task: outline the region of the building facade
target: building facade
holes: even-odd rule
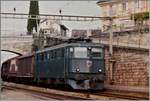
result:
[[[103,34],[100,29],[86,29],[88,30],[84,29],[73,29],[71,35],[72,38],[85,38],[98,37],[102,36]]]
[[[69,30],[65,25],[61,24],[62,23],[58,20],[59,21],[55,20],[57,21],[51,20],[46,19],[40,22],[40,29],[43,31],[44,35],[54,37],[67,37],[68,30]]]
[[[43,47],[48,47],[61,43],[62,41],[67,39],[68,38],[67,34],[69,30],[66,26],[62,24],[60,20],[54,20],[46,19],[42,21],[41,20],[39,27],[39,33],[37,34],[38,33],[33,33],[33,37],[34,41],[33,42],[33,46],[32,51],[36,51],[37,50],[45,48]]]
[[[106,84],[111,85],[116,85],[116,87],[122,86],[122,88],[129,87],[133,87],[135,90],[136,86],[138,90],[142,88],[146,88],[148,91],[149,85],[149,81],[148,83],[149,78],[148,71],[148,57],[149,51],[148,53],[149,41],[149,4],[150,0],[100,0],[96,3],[100,6],[101,9],[100,16],[105,17],[114,17],[112,25],[112,33],[113,31],[112,41],[113,49],[112,47],[113,53],[111,58],[110,56],[109,43],[110,39],[108,38],[110,35],[110,21],[108,20],[103,20],[102,23],[102,33],[106,33],[108,35],[107,40],[106,39],[102,39],[102,41],[106,41],[106,44],[109,46],[105,49],[105,53],[106,75]],[[94,38],[95,42],[99,41],[98,37]]]
[[[113,20],[113,30],[115,31],[119,31],[124,29],[128,29],[134,26],[135,26],[136,22],[137,17],[138,18],[142,18],[144,19],[143,23],[144,25],[148,25],[149,13],[149,4],[150,0],[100,0],[96,3],[100,6],[101,10],[100,16],[105,17],[111,16],[113,17],[117,17],[117,18]],[[106,31],[107,30],[110,23],[108,20],[104,20],[106,21],[102,21],[103,28],[101,29],[104,31]]]

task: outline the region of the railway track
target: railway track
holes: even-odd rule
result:
[[[119,93],[115,91],[114,93],[114,91],[110,92],[111,91],[107,91],[105,92],[104,92],[96,94],[97,95],[101,95],[111,97],[122,99],[133,100],[149,100],[149,95],[147,94],[142,94],[142,95],[135,93],[131,93],[125,92],[127,93],[120,93],[122,92]]]
[[[3,85],[2,88],[2,89],[6,89],[16,91],[22,91],[28,93],[28,94],[33,96],[41,100],[48,100],[52,99],[61,100],[87,100],[83,98],[74,97],[72,96],[62,95],[50,93],[44,93],[39,91],[39,92],[36,91],[31,89],[21,88],[21,89],[16,87]]]
[[[21,84],[9,83],[4,83],[3,86],[10,89],[20,89],[30,93],[31,94],[43,96],[49,98],[61,100],[92,100],[90,99],[99,100],[114,100],[119,99],[119,100],[123,99],[132,100],[149,100],[149,95],[147,94],[141,94],[140,92],[140,94],[128,92],[124,92],[112,91],[108,90],[104,91],[93,92],[89,91],[71,91],[54,89],[38,87],[26,85]]]

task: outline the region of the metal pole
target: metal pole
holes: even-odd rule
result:
[[[109,52],[111,57],[113,53],[113,45],[112,47],[113,43],[113,34],[112,29],[113,19],[111,17],[110,22],[110,29],[109,42]]]
[[[149,66],[148,71],[150,72],[150,68],[149,70],[150,66],[150,32],[149,35],[149,41],[148,39],[149,45]],[[150,12],[150,1],[148,0],[148,11]],[[150,28],[150,19],[148,23],[149,23],[149,30]],[[147,73],[149,74],[148,77],[149,78],[150,77],[150,73]],[[149,14],[150,17],[150,13]]]
[[[38,50],[41,49],[41,39],[39,33],[40,35],[39,30],[38,17],[39,16],[36,16],[36,20],[37,28],[37,33],[36,31],[37,34],[36,35],[38,39],[38,42],[35,44],[38,46]]]
[[[39,27],[38,20],[38,16],[36,16],[37,20],[36,18],[37,30],[37,35],[39,35]]]
[[[36,22],[37,30],[34,34],[34,32],[32,33],[33,39],[33,48],[34,50],[31,51],[36,51],[35,48],[37,49],[38,47],[38,50],[40,45],[39,36],[39,29],[38,20],[38,16],[36,16]],[[35,30],[36,30],[36,29],[35,28]]]
[[[110,62],[109,60],[110,64],[109,67],[110,65],[110,84],[114,83],[113,82],[113,60],[112,62],[113,49],[112,42],[113,44],[113,38],[112,25],[113,21],[111,17],[110,22],[110,27],[109,40],[109,52]]]
[[[110,84],[114,83],[113,82],[113,63],[112,59],[113,51],[113,45],[112,47],[113,43],[113,34],[112,30],[113,26],[112,27],[113,23],[113,17],[112,19],[113,12],[112,5],[109,13],[110,15],[110,27],[109,32],[110,30],[109,35],[109,54],[110,60],[109,59],[110,64],[109,65],[110,69],[109,67],[110,71]]]
[[[112,5],[109,12],[110,20],[109,18],[110,22],[110,28],[109,32],[110,30],[109,37],[109,52],[110,58],[112,56],[113,52],[112,44],[113,40],[112,26],[113,24],[113,16],[112,18],[113,14],[113,10]]]

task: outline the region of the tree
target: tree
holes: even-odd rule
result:
[[[33,15],[30,17],[35,18],[37,17],[34,15],[39,15],[39,10],[38,1],[30,1],[30,4],[29,15]],[[40,20],[38,19],[30,19],[29,17],[28,22],[27,28],[28,32],[28,33],[30,36],[33,31],[33,29],[34,27],[37,33],[37,21],[39,25]]]

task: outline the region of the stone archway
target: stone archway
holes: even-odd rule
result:
[[[3,51],[13,53],[21,56],[22,54],[23,53],[15,52],[17,51],[5,50],[0,50]]]

